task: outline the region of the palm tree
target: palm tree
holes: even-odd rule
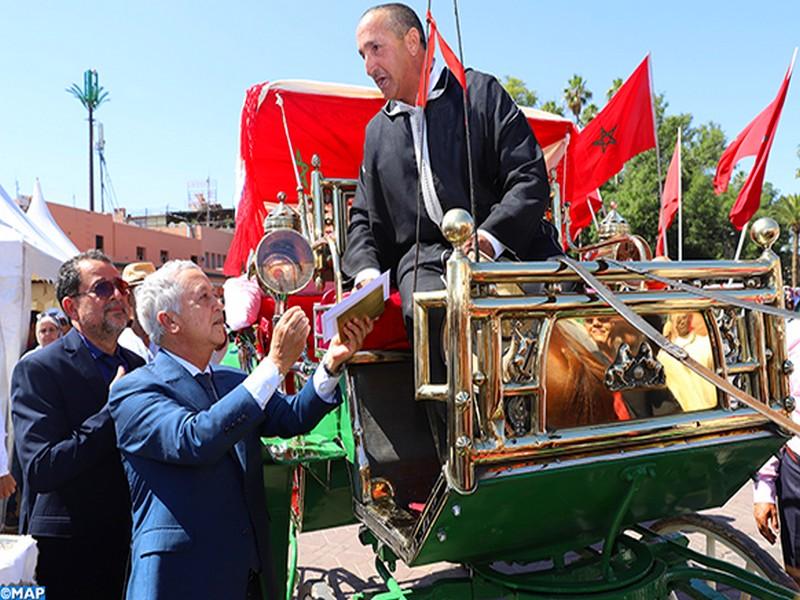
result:
[[[800,178],[800,168],[797,168],[795,174],[795,176],[796,178]],[[798,145],[797,154],[798,158],[800,158],[800,145]]]
[[[565,104],[573,114],[577,123],[581,124],[580,116],[583,107],[592,97],[592,92],[587,89],[586,81],[580,76],[575,73],[568,82],[568,86],[564,91],[564,96]]]
[[[540,108],[542,110],[553,114],[557,114],[564,117],[564,112],[562,107],[554,100],[548,100],[541,105]]]
[[[581,113],[581,117],[580,119],[583,124],[587,124],[596,116],[600,109],[594,103],[590,103],[584,107]]]
[[[774,206],[774,216],[779,223],[787,228],[792,232],[791,279],[791,287],[795,288],[797,284],[798,274],[798,238],[800,235],[800,194],[792,194],[781,197]]]
[[[607,100],[610,100],[622,85],[624,83],[622,78],[616,78],[612,80],[612,83],[606,93]]]
[[[84,87],[82,90],[76,83],[66,90],[66,91],[76,97],[88,111],[89,131],[89,189],[90,211],[94,211],[93,159],[93,114],[102,103],[108,99],[108,92],[103,89],[98,83],[98,75],[96,70],[88,70],[84,72]]]

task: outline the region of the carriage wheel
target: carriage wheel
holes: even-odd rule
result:
[[[710,557],[722,560],[790,589],[797,590],[798,586],[775,559],[758,545],[754,540],[719,517],[695,514],[665,518],[652,524],[649,528],[659,534],[681,533],[687,537],[690,549]],[[727,589],[724,598],[736,598],[740,600],[750,600],[750,594]]]

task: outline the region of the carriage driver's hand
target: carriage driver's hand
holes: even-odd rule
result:
[[[771,544],[775,544],[776,536],[780,529],[777,507],[775,503],[754,503],[753,508],[754,517],[756,522],[759,533]]]
[[[496,258],[495,254],[495,250],[490,240],[479,229],[478,234],[478,241],[479,251],[492,259]],[[468,255],[473,252],[474,242],[474,235],[471,235],[465,243],[461,246],[464,253]]]
[[[338,374],[345,362],[351,358],[353,354],[361,348],[366,337],[373,329],[374,320],[366,317],[349,320],[345,323],[338,334],[333,337],[323,359],[323,363],[327,371],[332,374]]]
[[[268,357],[277,368],[281,376],[285,376],[300,356],[306,346],[310,328],[309,320],[303,311],[298,305],[290,308],[283,314],[274,328],[271,338]]]

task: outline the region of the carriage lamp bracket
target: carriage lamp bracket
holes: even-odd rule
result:
[[[611,565],[611,561],[615,545],[619,536],[622,522],[635,495],[638,491],[644,479],[649,478],[654,478],[656,470],[655,465],[650,463],[625,468],[620,475],[621,479],[630,484],[628,491],[617,512],[614,517],[603,546],[602,569],[603,576],[609,581],[615,578]]]

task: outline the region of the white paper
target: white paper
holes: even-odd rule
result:
[[[385,272],[359,289],[355,290],[341,301],[329,309],[323,314],[322,321],[322,330],[323,340],[327,342],[338,333],[337,322],[338,317],[360,301],[378,287],[383,287],[383,298],[385,302],[389,297],[389,270]]]

